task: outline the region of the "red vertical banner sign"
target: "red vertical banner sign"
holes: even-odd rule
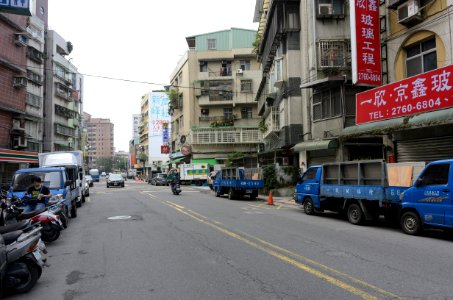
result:
[[[354,84],[375,85],[377,86],[382,84],[381,63],[380,29],[379,5],[378,0],[350,0],[350,9],[351,15],[350,20],[351,24],[351,45],[352,67],[352,78]]]

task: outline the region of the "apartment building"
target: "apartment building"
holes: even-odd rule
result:
[[[451,12],[453,1],[445,0],[428,1],[424,0],[390,0],[381,6],[381,15],[385,20],[385,26],[381,26],[381,39],[382,73],[384,78],[388,78],[389,85],[376,89],[379,94],[391,89],[398,96],[393,99],[384,98],[388,105],[392,105],[391,111],[397,110],[403,100],[403,111],[397,117],[370,122],[343,129],[340,139],[344,140],[345,158],[355,158],[351,153],[349,143],[359,138],[371,140],[374,145],[374,152],[382,155],[376,157],[398,162],[417,161],[430,161],[449,158],[453,158],[453,105],[449,103],[448,97],[440,97],[439,92],[450,90],[453,85],[453,78],[450,78],[451,70],[447,69],[453,62],[452,17]],[[439,103],[442,98],[443,104]]]
[[[149,142],[150,114],[149,116],[150,108],[150,103],[149,105],[150,98],[148,93],[142,96],[140,109],[141,113],[141,117],[139,129],[139,144],[135,146],[137,147],[137,151],[136,160],[141,173],[146,175],[146,167],[148,164],[149,146]]]
[[[327,162],[366,159],[386,159],[390,161],[410,161],[419,160],[428,161],[452,156],[451,108],[434,109],[418,114],[404,112],[398,118],[388,117],[363,124],[361,120],[357,120],[357,113],[362,120],[363,108],[356,105],[356,97],[376,86],[353,83],[351,48],[351,5],[359,5],[365,2],[351,2],[342,0],[286,1],[257,0],[254,20],[259,22],[259,30],[262,34],[258,51],[263,71],[263,79],[270,81],[272,77],[265,72],[270,64],[270,70],[278,64],[277,58],[283,62],[283,75],[287,66],[295,66],[299,69],[301,105],[298,111],[302,117],[297,138],[301,140],[293,146],[288,156],[293,156],[293,161],[309,165]],[[446,0],[427,1],[419,0],[365,1],[380,15],[371,21],[378,24],[380,37],[380,61],[383,88],[394,88],[391,84],[403,84],[404,79],[447,66],[452,63],[451,17],[449,13],[452,3]],[[283,119],[270,117],[275,100],[268,86],[262,82],[262,87],[257,96],[259,106],[270,112],[266,118],[269,125]],[[294,39],[282,49],[282,56],[279,52],[280,43]],[[273,161],[280,163],[284,161],[285,153],[281,152],[281,158]],[[299,49],[292,57],[289,49]],[[278,88],[277,99],[280,92],[286,97],[277,84],[273,84]],[[385,99],[386,103],[394,103],[395,99]],[[279,149],[269,143],[269,149]]]
[[[43,50],[43,39],[47,21],[47,0],[38,0],[30,11],[33,16],[29,17],[7,13],[0,13],[0,185],[4,185],[10,182],[13,174],[16,170],[37,163],[37,152],[42,148],[42,98]],[[29,72],[32,68],[40,77],[30,78]],[[31,105],[29,93],[35,93],[37,99]],[[32,62],[32,58],[36,58],[37,64]]]
[[[252,45],[256,37],[256,31],[236,28],[232,28],[227,30],[191,36],[186,38],[189,49],[180,61],[169,79],[171,83],[169,112],[171,116],[171,162],[207,162],[212,165],[225,162],[231,153],[238,152],[245,155],[257,152],[258,147],[262,140],[262,134],[258,127],[259,121],[257,106],[254,96],[258,90],[260,73],[259,66],[256,60]]]
[[[59,34],[52,30],[47,31],[46,54],[47,54],[46,69],[49,70],[46,75],[46,85],[44,113],[45,114],[44,133],[44,151],[56,151],[77,150],[81,148],[80,139],[81,139],[82,115],[83,109],[82,105],[83,95],[83,77],[78,73],[77,69],[67,57],[72,50],[72,44],[63,39]]]
[[[133,114],[132,117],[132,135],[133,139],[135,139],[139,137],[139,128],[141,120],[141,115],[139,114]]]
[[[262,119],[262,126],[264,133],[264,149],[260,149],[259,158],[261,164],[277,163],[284,166],[292,165],[297,162],[290,149],[297,143],[303,140],[303,123],[306,117],[303,113],[303,104],[300,87],[302,74],[302,60],[307,53],[305,48],[301,45],[302,33],[300,15],[300,1],[283,1],[257,0],[254,17],[254,21],[259,23],[258,34],[256,44],[256,52],[262,69],[261,80],[255,99],[258,103],[258,112]]]
[[[110,119],[98,118],[92,118],[88,113],[84,113],[84,124],[87,130],[88,144],[88,164],[90,168],[94,168],[98,167],[98,160],[102,158],[108,158],[112,159],[115,153],[114,142],[114,124],[110,122]]]

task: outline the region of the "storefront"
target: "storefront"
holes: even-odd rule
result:
[[[5,149],[0,149],[0,186],[5,186],[11,184],[12,177],[17,170],[38,165],[38,153],[34,152],[30,152],[20,151]]]

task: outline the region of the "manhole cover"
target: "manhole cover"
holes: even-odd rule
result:
[[[121,216],[116,216],[108,217],[107,220],[112,221],[127,221],[129,220],[134,221],[138,221],[143,220],[143,217],[139,215],[125,215]]]
[[[112,216],[114,217],[109,217],[108,220],[127,220],[132,218],[132,216]]]

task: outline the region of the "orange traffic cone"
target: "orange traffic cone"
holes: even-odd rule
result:
[[[271,190],[268,197],[267,205],[274,205],[273,200],[273,195]]]

